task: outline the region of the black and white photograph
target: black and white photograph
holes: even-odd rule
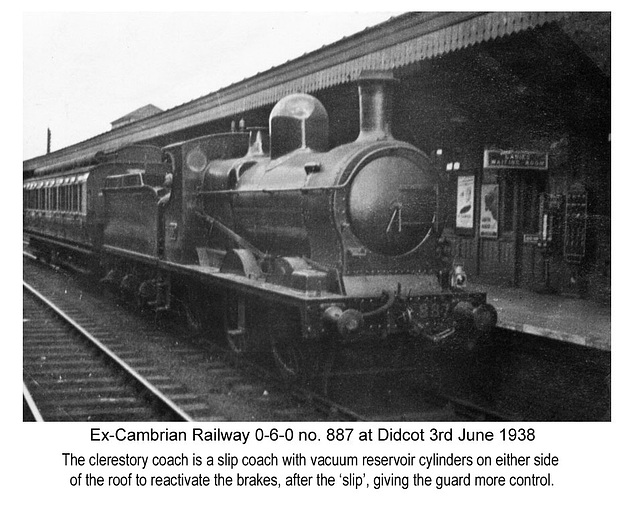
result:
[[[237,14],[66,14],[26,16],[28,31],[52,44],[50,53],[25,45],[25,117],[25,158],[23,168],[25,418],[33,408],[45,420],[447,420],[601,421],[610,419],[610,206],[610,61],[611,15],[607,12],[410,12],[395,14]],[[209,92],[203,80],[200,97],[161,102],[169,88],[213,73],[222,55],[233,60],[270,53],[260,40],[233,37],[241,25],[273,27],[281,45],[295,38],[295,24],[331,24],[337,17],[366,27],[266,68],[259,58],[243,71],[248,76]],[[85,90],[67,101],[69,119],[83,101],[79,119],[96,131],[72,142],[63,116],[45,123],[39,111],[60,116],[43,93],[71,79]],[[149,58],[155,43],[185,47],[164,58]],[[184,38],[191,28],[203,46],[192,55]],[[72,30],[81,35],[98,29],[88,47],[79,47]],[[70,77],[37,80],[46,68]],[[87,75],[83,66],[105,69],[110,77]],[[139,107],[117,97],[136,94]],[[99,48],[112,38],[118,41],[106,53]],[[170,83],[151,81],[169,71]],[[46,57],[49,68],[29,67]],[[224,30],[201,32],[209,22]]]
[[[157,491],[158,513],[179,508],[174,494],[241,495],[244,508],[294,492],[356,501],[371,511],[433,494],[442,508],[462,493],[484,501],[503,491],[549,511],[557,495],[581,492],[579,507],[608,506],[590,498],[597,480],[587,463],[601,471],[620,455],[606,452],[615,429],[612,340],[627,345],[634,339],[612,330],[612,22],[616,14],[609,9],[526,11],[435,11],[376,4],[377,10],[295,11],[22,12],[22,33],[22,416],[15,421],[39,445],[28,454],[30,466],[52,471],[46,489],[99,494],[107,506],[116,491],[131,497]],[[60,439],[49,450],[44,441],[49,433]],[[634,275],[632,257],[623,267]]]

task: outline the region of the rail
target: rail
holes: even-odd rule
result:
[[[176,421],[192,421],[192,418],[184,411],[114,353],[92,335],[79,325],[76,322],[30,285],[23,281],[23,288],[36,298],[55,314],[59,318],[75,330],[74,331],[100,351],[100,353],[152,398],[152,400],[172,415]]]
[[[38,422],[43,422],[44,420],[29,390],[23,381],[23,401],[28,412],[29,417],[33,419],[33,421]]]

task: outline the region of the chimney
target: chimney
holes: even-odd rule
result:
[[[47,128],[47,143],[46,152],[48,155],[51,151],[51,132],[50,128]]]
[[[391,132],[392,100],[392,85],[398,82],[391,71],[371,70],[364,70],[358,78],[360,110],[360,132],[357,141],[370,140],[393,139]]]

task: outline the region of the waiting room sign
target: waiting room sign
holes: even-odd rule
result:
[[[508,150],[485,150],[484,155],[484,169],[519,169],[544,170],[548,170],[548,153],[536,151]]]

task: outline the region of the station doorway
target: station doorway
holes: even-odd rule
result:
[[[485,170],[480,195],[480,225],[479,229],[477,271],[480,280],[484,279],[492,283],[518,287],[530,287],[540,280],[542,257],[538,248],[540,195],[547,190],[548,171],[513,169],[504,168],[498,171]]]

